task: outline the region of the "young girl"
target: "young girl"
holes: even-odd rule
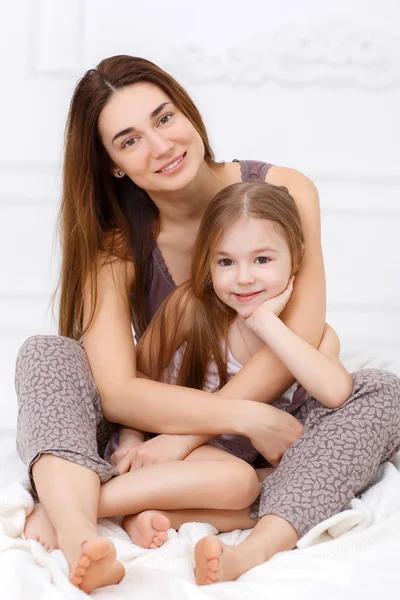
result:
[[[293,413],[308,401],[310,406],[317,401],[329,408],[339,408],[352,394],[352,378],[338,360],[339,344],[333,330],[327,329],[324,341],[318,351],[293,333],[278,317],[292,294],[294,276],[301,263],[304,251],[304,237],[296,204],[286,189],[263,183],[238,183],[228,187],[216,195],[204,214],[194,248],[191,281],[179,287],[163,303],[138,345],[138,369],[152,379],[215,392],[235,374],[263,344],[268,344],[298,381],[273,405]],[[220,511],[170,511],[156,514],[152,511],[124,518],[123,525],[135,543],[146,541],[145,530],[151,531],[151,523],[177,528],[187,520],[203,520],[211,522],[221,531],[255,526],[255,518],[249,507],[241,511],[230,510],[230,514],[222,515]],[[212,448],[202,446],[206,457],[222,450],[253,465],[257,453],[248,438],[232,435],[222,435],[209,442]],[[221,486],[208,485],[207,475],[203,482],[210,504],[222,493]],[[136,456],[135,450],[130,450],[117,465],[118,470],[126,471]],[[205,574],[201,563],[197,574],[199,583],[215,581],[216,575]],[[150,547],[158,547],[166,537],[165,530],[153,539]],[[192,466],[194,475],[198,469],[200,478],[201,462]],[[176,488],[177,508],[183,490]],[[239,462],[232,462],[232,475]],[[130,431],[124,430],[125,444]],[[258,473],[263,479],[269,472]],[[232,502],[231,509],[240,508]],[[248,477],[242,480],[245,487]]]

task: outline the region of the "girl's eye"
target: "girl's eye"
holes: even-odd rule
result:
[[[164,115],[159,119],[159,120],[158,124],[163,124],[161,125],[168,123],[171,119],[173,115],[171,114],[173,113],[169,113]]]
[[[256,259],[256,263],[258,261],[259,264],[266,264],[270,262],[270,259],[267,257],[261,256]]]
[[[233,261],[229,259],[223,259],[219,261],[219,264],[224,267],[231,266],[233,263]]]
[[[131,147],[137,143],[138,139],[132,137],[125,141],[122,146],[123,148],[130,147]]]

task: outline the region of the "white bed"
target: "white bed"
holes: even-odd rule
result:
[[[270,561],[246,573],[237,582],[220,584],[200,588],[195,585],[193,574],[193,548],[198,539],[216,530],[210,525],[194,523],[183,526],[178,533],[171,531],[167,543],[159,550],[144,550],[133,545],[115,520],[102,520],[99,525],[101,532],[114,540],[120,560],[125,564],[126,576],[120,585],[94,591],[91,597],[101,600],[141,600],[161,598],[165,600],[205,599],[262,600],[357,600],[400,599],[400,454],[391,461],[382,466],[372,486],[358,499],[354,500],[338,515],[321,524],[300,540],[296,550],[279,554]],[[37,542],[21,539],[26,514],[31,510],[32,500],[24,486],[26,482],[25,468],[15,453],[15,430],[0,430],[0,598],[7,600],[49,600],[76,599],[88,597],[68,582],[65,558],[59,550],[48,555]],[[343,360],[350,370],[367,367],[384,368],[400,374],[400,356],[377,356],[359,353],[343,355]],[[236,544],[248,533],[236,531],[220,536],[229,543]]]

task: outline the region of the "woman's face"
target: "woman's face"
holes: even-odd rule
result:
[[[199,134],[184,114],[176,108],[167,95],[155,85],[145,82],[139,83],[117,90],[100,114],[98,126],[101,139],[114,165],[113,174],[121,170],[141,188],[149,192],[168,192],[182,190],[195,179],[204,160],[204,144]]]
[[[211,258],[211,273],[214,290],[217,295],[224,303],[232,308],[243,318],[248,318],[258,306],[266,300],[280,294],[286,287],[290,278],[292,269],[290,249],[284,232],[278,224],[266,220],[243,217],[224,231],[219,240]]]

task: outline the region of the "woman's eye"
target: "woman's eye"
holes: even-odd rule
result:
[[[264,257],[262,256],[263,257],[259,257],[256,259],[256,263],[258,261],[259,264],[266,264],[270,262],[270,259],[268,257]]]
[[[159,120],[159,124],[164,124],[168,123],[171,119],[172,117],[172,113],[170,113],[163,115]]]
[[[223,259],[219,261],[219,264],[224,267],[229,266],[233,264],[233,261],[229,259]]]
[[[135,138],[130,138],[123,143],[123,148],[130,147],[131,147],[136,144],[138,140]]]

